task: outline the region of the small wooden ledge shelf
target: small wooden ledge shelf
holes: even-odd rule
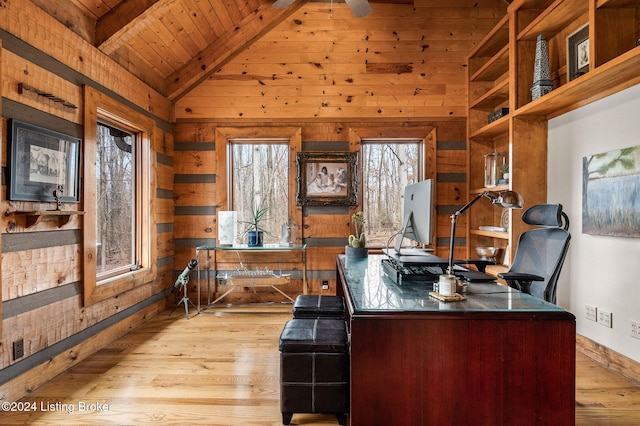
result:
[[[58,228],[62,227],[68,223],[73,215],[84,215],[85,211],[73,211],[51,210],[44,210],[42,211],[15,211],[5,213],[8,215],[12,214],[17,216],[21,216],[25,218],[25,228],[30,228],[45,220],[50,220],[55,221]]]

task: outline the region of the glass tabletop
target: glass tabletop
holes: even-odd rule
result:
[[[432,283],[404,283],[400,285],[396,284],[384,273],[381,262],[385,255],[370,255],[366,258],[354,258],[339,255],[338,260],[342,266],[344,273],[354,305],[355,310],[360,312],[393,311],[437,312],[442,311],[477,312],[566,312],[562,308],[550,303],[506,286],[496,283],[470,283],[468,293],[464,294],[466,300],[447,302],[441,301],[429,295],[432,290]]]

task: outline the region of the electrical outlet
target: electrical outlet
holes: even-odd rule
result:
[[[24,355],[24,342],[22,338],[19,339],[13,342],[13,360],[16,360],[23,357]]]
[[[329,285],[328,280],[323,280],[322,283],[322,290],[327,290],[329,289]]]
[[[631,320],[630,322],[631,326],[631,336],[637,339],[640,339],[640,321]]]
[[[609,328],[612,328],[612,314],[609,312],[600,309],[597,311],[598,317],[598,323]]]
[[[592,321],[597,322],[597,308],[594,306],[589,305],[585,305],[585,318],[588,320]]]

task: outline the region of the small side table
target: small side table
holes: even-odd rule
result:
[[[293,302],[292,298],[276,286],[286,284],[290,281],[290,275],[264,275],[254,271],[240,272],[219,278],[227,281],[230,286],[224,293],[213,301],[211,301],[211,284],[212,274],[216,291],[218,276],[217,263],[217,252],[236,252],[240,258],[241,253],[293,252],[300,251],[302,258],[302,266],[303,294],[308,294],[306,263],[306,244],[300,245],[290,245],[268,244],[259,247],[251,247],[247,245],[215,246],[206,245],[196,247],[196,257],[198,261],[197,274],[197,311],[201,312],[201,272],[206,272],[207,296],[207,304],[205,308],[218,302],[239,286],[261,287],[266,286],[271,287]],[[206,252],[206,258],[204,265],[200,262],[201,252]]]

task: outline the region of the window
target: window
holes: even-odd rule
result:
[[[247,230],[246,222],[250,220],[251,212],[258,208],[268,208],[266,219],[260,226],[265,230],[264,239],[265,244],[279,243],[282,224],[289,222],[289,149],[288,140],[231,140],[229,156],[230,160],[231,209],[238,212],[238,243],[246,243],[245,231]]]
[[[103,123],[98,123],[97,127],[96,150],[96,187],[97,193],[96,250],[97,254],[96,267],[97,276],[105,278],[119,274],[137,266],[138,254],[136,250],[135,241],[136,182],[135,177],[139,172],[136,168],[135,157],[137,150],[137,136],[131,133]]]
[[[85,305],[92,304],[154,280],[155,274],[155,222],[152,212],[155,190],[152,177],[152,137],[156,123],[150,118],[85,85],[83,159],[84,163],[82,197],[84,214],[83,251],[83,288]]]
[[[421,180],[424,173],[422,169],[422,140],[363,140],[361,150],[362,176],[362,209],[365,214],[365,229],[368,247],[386,247],[390,239],[400,230],[402,223],[404,186]]]

